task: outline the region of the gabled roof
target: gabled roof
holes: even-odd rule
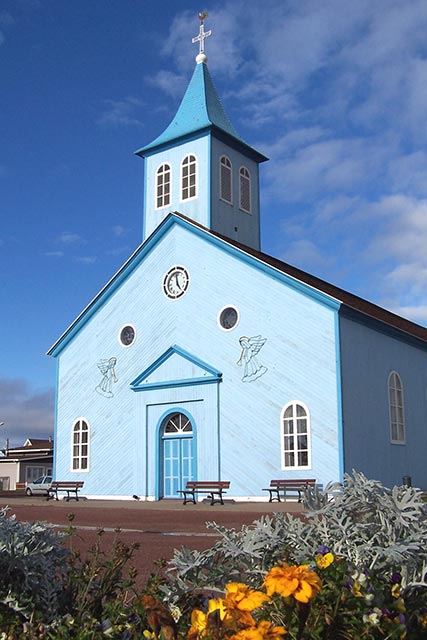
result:
[[[53,449],[53,442],[52,438],[45,439],[31,438],[27,438],[23,446],[27,448],[30,447],[41,449],[39,448]]]
[[[222,248],[270,273],[274,272],[291,286],[329,306],[343,311],[343,305],[348,310],[379,322],[386,326],[402,332],[427,344],[427,329],[312,275],[264,253],[255,250],[213,231],[177,212],[171,212],[139,247],[52,346],[46,354],[57,356],[80,329],[104,303],[105,301],[138,266],[144,258],[174,224],[179,224],[215,243]]]
[[[211,231],[211,233],[251,255],[287,275],[323,293],[336,299],[349,310],[352,310],[372,319],[378,321],[427,343],[427,328],[417,324],[347,291],[338,287],[269,255],[255,250],[215,232]],[[193,220],[193,224],[197,224]]]
[[[191,385],[209,384],[221,382],[222,378],[222,373],[215,368],[211,366],[177,345],[173,345],[162,354],[133,381],[130,386],[135,391],[142,391],[161,388],[181,387]],[[170,371],[169,366],[163,366],[174,358],[183,362],[188,366],[180,367],[181,371],[184,372],[179,380],[170,378]]]
[[[160,136],[153,141],[136,152],[137,155],[144,156],[158,148],[169,144],[180,139],[204,130],[214,129],[226,134],[250,151],[251,155],[256,155],[258,161],[263,161],[267,158],[247,145],[240,137],[226,114],[218,95],[206,63],[198,63],[196,67],[181,103],[173,120]]]

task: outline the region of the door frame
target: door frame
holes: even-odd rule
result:
[[[184,406],[178,404],[175,406],[171,406],[165,411],[163,413],[158,420],[156,428],[156,467],[155,490],[155,499],[158,500],[164,497],[162,494],[163,492],[164,465],[163,458],[163,448],[162,444],[163,440],[162,432],[162,427],[167,417],[172,414],[177,413],[181,413],[188,418],[192,425],[192,443],[193,463],[192,468],[194,477],[193,479],[197,480],[198,467],[197,462],[198,458],[197,453],[197,426],[193,416]],[[189,438],[184,436],[187,440]]]

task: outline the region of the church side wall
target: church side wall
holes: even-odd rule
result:
[[[368,477],[380,480],[388,487],[402,483],[403,476],[411,475],[414,486],[427,487],[427,468],[425,462],[425,453],[427,449],[427,348],[404,336],[382,330],[380,325],[367,324],[359,319],[342,315],[340,321],[342,368],[342,388],[345,472],[350,472],[353,468],[364,473]],[[406,444],[391,444],[388,387],[388,377],[393,370],[399,374],[403,385],[406,438]]]

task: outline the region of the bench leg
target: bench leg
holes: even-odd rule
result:
[[[196,494],[192,491],[183,491],[184,496],[183,505],[187,504],[189,502],[193,502],[191,503],[196,504],[195,495]],[[187,495],[191,496],[192,497],[187,497]]]
[[[278,489],[269,489],[270,495],[269,503],[270,501],[270,503],[276,500],[279,502],[281,502],[279,491]],[[274,493],[275,495],[275,496],[273,495]]]

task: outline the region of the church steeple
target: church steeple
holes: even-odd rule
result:
[[[199,14],[200,24],[199,34],[193,39],[193,43],[200,43],[194,72],[177,112],[171,123],[159,136],[136,152],[145,162],[144,240],[171,210],[179,211],[205,226],[259,250],[259,189],[258,164],[268,159],[244,142],[237,132],[226,114],[219,98],[207,66],[207,57],[204,50],[204,40],[212,34],[204,30],[204,23],[207,13]]]

